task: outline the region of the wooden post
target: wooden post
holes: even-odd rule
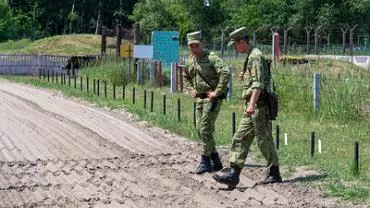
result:
[[[312,28],[312,26],[307,27],[305,28],[306,32],[306,42],[307,40],[306,45],[307,43],[306,53],[309,54],[310,52],[310,35]]]
[[[117,25],[116,28],[116,56],[119,57],[120,55],[120,48],[122,40],[121,34],[122,36],[121,29],[120,25]]]
[[[345,54],[346,42],[346,34],[349,28],[348,27],[344,28],[342,27],[340,28],[342,32],[342,40],[343,54]]]
[[[357,27],[357,23],[353,28],[350,28],[350,56],[353,56],[353,46],[354,48],[353,43],[353,33],[356,27]]]
[[[314,112],[318,112],[320,103],[320,74],[318,73],[314,73],[314,86],[313,84],[314,88],[313,90],[314,92],[313,91],[314,96],[313,94],[314,102]]]
[[[101,56],[104,56],[106,53],[106,49],[107,39],[106,35],[107,31],[106,32],[107,28],[104,26],[102,26],[102,30],[101,41]],[[72,66],[72,63],[71,64]]]

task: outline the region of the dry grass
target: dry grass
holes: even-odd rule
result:
[[[101,35],[79,34],[77,35],[65,35],[55,36],[47,38],[41,39],[32,43],[30,46],[18,51],[19,53],[34,54],[38,54],[61,55],[96,55],[100,54],[101,42]],[[107,38],[107,45],[113,45],[115,41],[115,38]]]

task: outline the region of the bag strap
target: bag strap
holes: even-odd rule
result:
[[[198,70],[196,70],[197,74],[200,76],[203,81],[205,81],[208,86],[210,86],[211,89],[214,90],[215,90],[212,86],[213,85],[209,85],[211,84],[202,76]]]

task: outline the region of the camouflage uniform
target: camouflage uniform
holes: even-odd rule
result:
[[[239,182],[239,176],[244,164],[254,137],[256,137],[257,143],[263,155],[267,161],[269,170],[264,180],[260,181],[261,184],[273,183],[282,181],[280,174],[278,158],[277,152],[273,142],[271,121],[269,121],[267,103],[266,98],[267,92],[270,92],[271,74],[261,51],[251,46],[247,35],[246,28],[242,27],[234,31],[230,34],[231,41],[228,45],[238,44],[235,49],[247,54],[243,69],[243,97],[246,101],[245,111],[247,109],[254,90],[256,95],[259,90],[261,90],[254,108],[254,113],[249,115],[244,112],[237,131],[234,135],[231,147],[229,163],[230,161],[230,166],[228,172],[221,174],[214,174],[212,177],[219,182],[227,185],[230,187],[235,187]],[[244,40],[244,42],[236,42]]]
[[[196,100],[196,113],[197,129],[199,137],[204,142],[203,153],[205,155],[210,156],[212,152],[216,152],[215,144],[215,140],[213,135],[215,130],[215,122],[222,105],[222,100],[217,99],[213,101],[209,100],[206,95],[207,92],[215,90],[218,96],[224,93],[227,87],[230,75],[228,68],[225,64],[222,59],[218,57],[215,53],[204,49],[204,57],[198,60],[192,55],[189,56],[186,62],[186,69],[184,82],[186,90],[196,90],[199,96]]]
[[[243,115],[239,125],[238,129],[233,138],[230,156],[230,164],[233,166],[243,167],[249,150],[253,140],[256,136],[257,143],[263,155],[266,159],[268,163],[268,167],[274,166],[278,166],[278,158],[276,149],[273,142],[271,121],[268,118],[266,102],[265,103],[266,96],[263,92],[263,90],[270,91],[270,85],[271,79],[268,67],[262,53],[259,49],[254,48],[247,57],[244,64],[244,69],[243,98],[247,100],[246,107],[250,104],[248,103],[252,94],[253,89],[258,88],[262,90],[256,105],[255,108],[255,113],[251,116]]]

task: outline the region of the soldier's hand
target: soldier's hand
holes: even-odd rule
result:
[[[217,93],[215,92],[217,91],[211,91],[207,92],[207,95],[210,100],[214,100],[212,99],[216,98]]]
[[[196,98],[198,95],[197,91],[193,89],[192,90],[191,89],[189,93],[191,97]]]
[[[244,80],[244,73],[242,72],[239,73],[239,78],[242,80]]]
[[[248,116],[252,116],[255,112],[254,105],[249,104],[245,111],[245,115]]]

